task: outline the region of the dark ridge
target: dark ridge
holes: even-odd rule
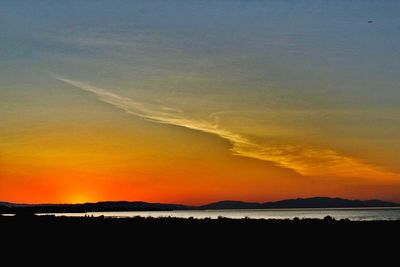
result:
[[[261,203],[249,202],[228,200],[224,201],[215,202],[208,204],[197,207],[200,209],[261,209],[263,208]]]
[[[273,202],[262,203],[263,208],[350,208],[373,207],[396,207],[400,206],[399,203],[388,202],[379,200],[364,200],[366,201],[358,200],[351,200],[339,198],[317,197],[311,198],[303,198],[291,199]]]
[[[188,206],[176,204],[150,203],[138,201],[136,202],[120,201],[110,202],[112,201],[94,203],[72,204],[17,204],[5,202],[0,202],[0,213],[68,213],[92,212],[121,211],[159,211],[186,210],[227,209],[277,209],[300,208],[356,208],[379,207],[400,207],[400,203],[389,202],[378,200],[351,200],[339,198],[317,197],[311,198],[301,198],[284,200],[273,202],[260,203],[236,201],[231,200],[216,202],[200,206]]]
[[[119,201],[115,202],[100,202],[94,203],[72,204],[42,204],[38,205],[24,204],[19,204],[7,203],[7,205],[0,205],[0,213],[70,213],[94,212],[119,211],[166,211],[187,209],[191,208],[183,205],[171,204],[154,203]]]
[[[351,200],[339,198],[317,197],[311,198],[304,198],[290,199],[273,202],[257,203],[246,202],[236,201],[223,201],[212,203],[198,207],[201,209],[275,209],[298,208],[351,208],[374,207],[399,207],[400,205],[399,203],[389,202],[378,200]]]

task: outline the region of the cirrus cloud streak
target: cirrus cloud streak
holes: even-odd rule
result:
[[[400,181],[400,175],[396,173],[390,172],[373,165],[365,163],[358,159],[343,155],[331,149],[319,149],[290,144],[276,144],[270,145],[260,144],[241,134],[220,127],[217,119],[212,121],[195,119],[191,118],[182,111],[166,106],[140,102],[130,98],[116,94],[107,89],[102,88],[80,81],[65,78],[57,74],[49,73],[52,77],[64,83],[79,89],[93,94],[100,100],[128,113],[156,123],[178,126],[215,135],[230,142],[231,146],[231,150],[234,155],[247,157],[272,162],[281,167],[291,169],[304,176],[316,176],[355,177],[396,181]]]

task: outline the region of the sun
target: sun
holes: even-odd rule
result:
[[[93,196],[88,195],[90,194],[82,193],[75,193],[77,194],[73,194],[67,197],[66,202],[69,204],[76,204],[85,203],[93,201]]]

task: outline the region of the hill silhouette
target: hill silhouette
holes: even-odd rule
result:
[[[206,205],[198,206],[188,206],[176,204],[150,203],[138,201],[134,202],[122,201],[112,201],[92,203],[74,204],[18,204],[6,202],[0,202],[0,213],[66,213],[89,212],[116,211],[160,211],[183,210],[196,210],[219,209],[275,209],[298,208],[352,208],[375,207],[400,207],[400,203],[389,202],[378,200],[351,200],[339,198],[317,197],[305,198],[290,199],[272,202],[259,203],[253,202],[231,201],[230,200],[211,203]]]
[[[74,204],[18,204],[6,202],[0,202],[0,213],[72,213],[89,212],[112,211],[164,211],[188,209],[190,208],[187,206],[175,204],[150,203],[138,201],[134,202],[122,201],[107,201],[105,202]]]
[[[374,207],[399,207],[400,205],[399,203],[389,202],[378,200],[351,200],[339,198],[317,197],[311,198],[304,198],[290,199],[272,202],[258,203],[245,202],[235,201],[223,201],[212,203],[205,205],[199,207],[202,209],[275,209],[298,208],[351,208]]]

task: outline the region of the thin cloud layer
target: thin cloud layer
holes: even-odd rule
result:
[[[338,152],[328,149],[317,149],[292,145],[261,145],[240,134],[235,133],[227,129],[220,128],[218,124],[218,120],[209,121],[192,119],[185,116],[185,113],[170,107],[138,102],[130,98],[118,95],[106,89],[94,86],[81,81],[68,79],[54,73],[50,73],[51,76],[58,80],[81,90],[92,93],[100,100],[128,113],[154,122],[178,126],[215,135],[230,142],[232,146],[231,150],[234,155],[247,157],[267,161],[273,162],[278,166],[291,169],[300,174],[306,176],[337,176],[344,177],[377,178],[385,180],[400,180],[399,174],[382,170],[378,167],[367,164],[357,159],[339,154]]]

